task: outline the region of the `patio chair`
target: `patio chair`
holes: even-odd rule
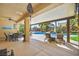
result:
[[[11,39],[13,39],[12,35],[4,33],[5,37],[6,37],[5,40],[6,41],[11,41]]]
[[[13,50],[9,51],[8,52],[7,48],[3,49],[0,49],[0,56],[14,56],[14,54]],[[9,54],[9,52],[10,52],[10,53]]]
[[[55,41],[55,38],[53,37],[51,37],[50,33],[46,33],[46,39],[43,41],[48,40],[50,42]]]
[[[5,32],[4,34],[6,38],[5,39],[6,42],[8,40],[8,36]]]
[[[19,40],[17,39],[22,37],[22,34],[18,33],[14,33],[12,36],[13,40],[12,38],[12,41],[17,41]]]

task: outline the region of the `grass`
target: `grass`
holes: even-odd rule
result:
[[[69,37],[72,39],[70,40],[79,41],[79,37],[77,35],[75,36]]]
[[[70,36],[70,39],[74,41],[79,41],[79,37],[77,33],[78,32],[72,32]],[[63,33],[66,34],[67,36],[67,33]],[[73,35],[73,36],[72,37],[72,35]]]

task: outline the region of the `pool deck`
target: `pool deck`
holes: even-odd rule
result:
[[[33,33],[31,37],[32,38],[37,40],[42,41],[44,42],[45,38],[45,34],[43,33],[38,33],[40,34],[36,33]],[[70,40],[70,42],[75,44],[78,45],[79,45],[79,42],[72,40]],[[63,37],[66,42],[67,40],[67,36],[66,35]],[[56,38],[56,37],[55,33],[54,35],[52,34],[51,36]]]

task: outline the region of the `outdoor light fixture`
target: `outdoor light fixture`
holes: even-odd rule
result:
[[[31,16],[33,12],[32,4],[30,3],[28,3],[27,8],[28,14],[29,12],[30,19],[31,21]]]
[[[32,4],[30,2],[27,6],[27,10],[31,15],[33,12]]]

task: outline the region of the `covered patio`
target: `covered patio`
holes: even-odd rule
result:
[[[14,55],[19,56],[41,56],[39,55],[44,56],[42,55],[47,56],[45,55],[50,56],[71,56],[75,55],[75,56],[79,55],[79,30],[78,32],[79,26],[79,4],[69,3],[30,3],[32,4],[24,3],[0,3],[0,49],[8,48],[6,49],[10,50],[10,49],[14,50]],[[63,40],[65,44],[57,42],[59,40],[57,39]],[[50,37],[46,37],[46,33],[49,32],[50,32]],[[49,40],[47,40],[47,38],[56,39],[53,41],[52,39],[50,43]],[[62,33],[63,36],[59,35],[58,34],[58,33]],[[47,41],[45,41],[46,38]]]

